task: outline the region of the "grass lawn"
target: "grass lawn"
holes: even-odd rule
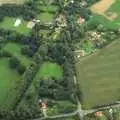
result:
[[[115,21],[111,21],[105,18],[104,16],[96,14],[93,14],[89,21],[88,20],[88,25],[90,21],[91,22],[93,23],[97,21],[97,22],[102,24],[103,25],[108,28],[115,29],[117,28],[117,30],[120,26],[120,25],[116,24]]]
[[[9,43],[5,45],[3,49],[4,50],[10,53],[14,56],[18,58],[21,62],[22,64],[26,66],[26,67],[30,65],[31,61],[31,59],[21,54],[21,47],[23,47],[19,44],[13,43]]]
[[[28,35],[30,33],[30,29],[28,28],[27,27],[27,22],[23,20],[22,19],[22,24],[20,26],[16,27],[14,27],[14,24],[17,18],[7,17],[6,16],[2,22],[0,22],[0,28],[6,29],[9,30],[13,30],[22,34]]]
[[[119,62],[120,56],[119,52],[120,50],[120,43],[119,39],[118,41],[116,40],[115,42],[103,49],[99,52],[91,56],[89,56],[78,61],[80,62],[76,63],[77,75],[77,79],[78,77],[79,84],[82,94],[83,101],[82,102],[83,108],[89,108],[97,106],[106,104],[113,103],[117,100],[120,99],[120,77],[120,60]]]
[[[58,10],[58,6],[53,5],[43,6],[43,5],[39,7],[40,10],[46,12],[56,12]]]
[[[41,22],[44,23],[48,22],[52,22],[53,18],[54,18],[54,14],[46,12],[41,13],[38,17],[38,20],[39,18]]]
[[[15,98],[17,95],[18,94],[16,89],[14,88],[17,88],[17,83],[19,82],[20,78],[19,74],[15,71],[11,70],[9,67],[9,63],[7,59],[0,59],[0,109],[4,109],[3,108],[7,109],[7,108],[9,109],[14,102],[15,100]],[[20,86],[20,83],[19,84]]]
[[[41,67],[35,78],[36,79],[40,79],[42,77],[56,77],[54,78],[58,79],[62,78],[63,74],[63,71],[61,67],[55,63],[45,62]]]

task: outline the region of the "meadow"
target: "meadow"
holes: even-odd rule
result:
[[[14,27],[14,24],[17,18],[9,17],[5,17],[3,21],[1,22],[0,23],[0,28],[2,28],[6,30],[12,30],[22,34],[27,35],[29,34],[31,30],[28,28],[27,27],[27,21],[23,21],[25,20],[21,19],[22,20],[22,24],[16,27]]]
[[[52,22],[53,18],[54,18],[54,14],[46,12],[42,12],[39,16],[38,14],[38,19],[40,19],[41,23],[47,23]]]
[[[16,72],[18,71],[11,70],[9,66],[9,62],[8,59],[4,58],[3,58],[1,59],[0,60],[0,110],[3,109],[10,109],[14,103],[16,99],[16,97],[18,93],[18,87],[19,89],[18,82],[20,86],[21,81],[20,83],[21,76]]]
[[[120,93],[119,95],[120,89],[120,79],[119,81],[120,75],[120,60],[119,62],[120,56],[119,52],[120,50],[120,42],[118,39],[111,44],[101,50],[97,53],[93,55],[83,58],[76,63],[77,75],[78,80],[80,89],[82,93],[82,104],[84,109],[86,109],[90,108],[107,104],[113,103],[119,99],[120,99]]]
[[[61,67],[55,63],[46,62],[44,63],[43,63],[41,67],[40,68],[40,69],[37,74],[35,78],[35,79],[39,80],[41,78],[45,78],[56,77],[54,78],[58,79],[62,78],[63,74],[63,71]]]
[[[4,50],[10,53],[14,56],[18,58],[24,66],[27,66],[25,67],[29,66],[32,60],[26,56],[22,55],[21,53],[21,49],[22,45],[14,43],[8,43],[4,46],[3,50]]]

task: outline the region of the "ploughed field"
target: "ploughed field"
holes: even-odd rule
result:
[[[76,62],[77,73],[77,77],[79,82],[79,86],[82,93],[82,104],[85,109],[112,103],[120,99],[120,59],[120,41],[118,40],[116,40],[105,48],[100,51],[101,52],[95,53],[95,54],[82,59],[77,63]]]

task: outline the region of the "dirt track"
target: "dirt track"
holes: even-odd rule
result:
[[[91,9],[93,12],[101,14],[108,10],[108,8],[117,0],[101,0],[101,1],[95,4],[91,7]]]

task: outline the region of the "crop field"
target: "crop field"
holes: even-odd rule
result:
[[[79,83],[80,89],[82,93],[82,95],[83,103],[82,101],[83,108],[87,109],[90,108],[101,105],[113,103],[119,99],[120,99],[120,60],[120,53],[119,55],[120,47],[120,41],[118,40],[116,41],[115,41],[111,44],[97,53],[91,56],[88,56],[78,61],[80,62],[76,63],[77,72],[77,76]]]
[[[0,22],[0,28],[2,28],[8,30],[13,30],[19,33],[27,35],[29,34],[30,30],[31,29],[27,28],[27,22],[23,20],[22,19],[22,24],[16,27],[14,27],[14,24],[17,18],[7,17],[6,16],[2,22]]]
[[[0,5],[3,4],[22,4],[27,1],[29,0],[0,0]]]
[[[28,66],[30,65],[31,61],[31,59],[21,54],[21,47],[23,47],[19,44],[11,43],[9,43],[5,45],[3,49],[4,50],[10,53],[14,56],[18,58],[21,62],[23,65]]]
[[[11,70],[9,67],[8,59],[4,58],[0,59],[0,110],[1,108],[3,109],[7,109],[7,108],[9,109],[11,107],[15,100],[15,96],[16,97],[18,93],[16,92],[18,92],[16,88],[15,90],[15,85],[17,89],[18,87],[19,89],[17,82],[18,84],[18,81],[20,86],[20,81],[19,81],[21,77],[19,75],[16,71]]]
[[[119,28],[120,26],[120,6],[119,8],[120,4],[120,1],[118,0],[101,0],[101,1],[91,6],[91,8],[90,8],[94,14],[93,13],[93,18],[91,19],[95,19],[97,20],[106,26],[112,28]]]
[[[47,78],[46,77],[48,78],[51,77],[55,77],[56,79],[60,79],[63,75],[63,71],[61,67],[55,63],[45,62],[41,67],[35,78],[35,79],[39,79],[43,77]]]

